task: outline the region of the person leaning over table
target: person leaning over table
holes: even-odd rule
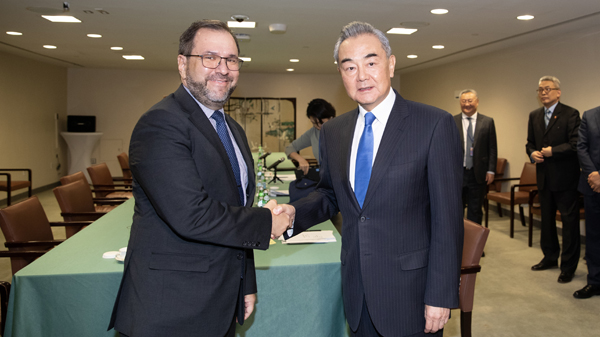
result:
[[[319,150],[319,143],[320,131],[323,124],[335,117],[336,113],[335,109],[330,103],[323,99],[318,98],[312,100],[307,107],[307,115],[313,126],[302,135],[285,148],[285,152],[288,158],[296,160],[299,164],[298,168],[302,170],[304,174],[308,174],[309,164],[298,152],[303,149],[308,147],[312,147],[314,157],[320,163]]]
[[[257,288],[252,249],[268,249],[271,235],[280,235],[290,224],[289,217],[273,216],[267,208],[251,208],[255,191],[253,159],[242,127],[223,112],[223,107],[236,87],[242,62],[238,57],[239,47],[235,38],[225,23],[211,20],[194,22],[180,37],[178,68],[182,83],[177,90],[152,107],[140,118],[133,131],[129,149],[135,208],[122,279],[109,326],[114,328],[122,335],[134,337],[169,336],[209,336],[213,337],[234,336],[236,323],[242,324],[253,312]]]

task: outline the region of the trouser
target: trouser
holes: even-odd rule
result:
[[[553,263],[558,262],[559,255],[561,259],[560,268],[562,272],[569,273],[574,273],[577,267],[580,255],[580,237],[579,214],[579,194],[577,190],[558,191],[550,191],[545,189],[539,191],[541,210],[541,246],[544,256],[544,262]],[[563,239],[562,255],[561,253],[556,224],[556,211],[560,210],[563,227],[562,233]]]
[[[480,184],[476,181],[474,169],[465,169],[463,171],[463,182],[462,195],[463,207],[467,206],[467,219],[481,225],[483,214],[482,207],[485,194],[487,190],[487,183]]]
[[[600,286],[600,193],[595,193],[590,196],[584,196],[585,217],[586,229],[586,235],[585,241],[586,250],[585,252],[588,271],[587,283],[591,285]]]

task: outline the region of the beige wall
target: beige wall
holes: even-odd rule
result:
[[[120,176],[121,172],[115,155],[128,149],[130,136],[134,126],[141,115],[158,101],[175,90],[180,82],[177,71],[110,70],[105,69],[68,69],[68,106],[67,110],[69,115],[97,115],[97,132],[104,132],[103,138],[92,155],[99,162],[106,162],[114,176]],[[245,97],[295,97],[297,106],[297,135],[300,135],[312,126],[306,116],[306,108],[311,99],[322,98],[332,103],[339,115],[356,107],[355,103],[348,98],[339,75],[258,74],[250,73],[242,73],[236,90],[232,96]],[[305,154],[312,155],[309,149]]]
[[[480,100],[479,111],[495,120],[498,137],[499,156],[509,159],[509,176],[519,176],[524,162],[528,160],[525,150],[529,112],[541,106],[538,102],[536,91],[539,78],[545,75],[553,75],[561,80],[562,102],[577,109],[581,112],[600,105],[600,24],[599,26],[556,36],[553,40],[521,46],[420,71],[411,72],[402,74],[401,94],[408,99],[422,102],[436,106],[455,114],[460,113],[459,101],[454,97],[456,92],[466,88],[477,89]]]
[[[33,187],[36,188],[57,182],[59,177],[66,173],[66,145],[63,140],[59,138],[57,147],[57,136],[55,132],[55,115],[59,115],[59,132],[66,129],[67,83],[67,69],[35,61],[16,55],[0,52],[0,142],[2,149],[0,159],[0,168],[31,168],[33,173]],[[13,179],[24,180],[27,176],[20,173],[13,175]],[[0,198],[5,199],[5,192],[1,192]],[[60,170],[55,169],[60,161],[61,165]]]

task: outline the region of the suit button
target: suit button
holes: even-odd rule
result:
[[[242,260],[243,258],[243,254],[241,253],[240,252],[237,256],[238,261],[239,260]]]
[[[260,246],[260,242],[256,242],[254,246],[256,247]]]
[[[366,221],[366,217],[362,216],[360,219],[361,222],[365,222]]]

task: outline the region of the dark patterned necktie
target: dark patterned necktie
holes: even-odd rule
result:
[[[211,117],[216,123],[216,130],[221,141],[227,153],[235,178],[239,194],[240,202],[241,205],[244,205],[244,194],[243,189],[241,183],[241,179],[239,165],[235,150],[228,132],[226,124],[224,118],[222,114],[219,110],[215,110]]]

